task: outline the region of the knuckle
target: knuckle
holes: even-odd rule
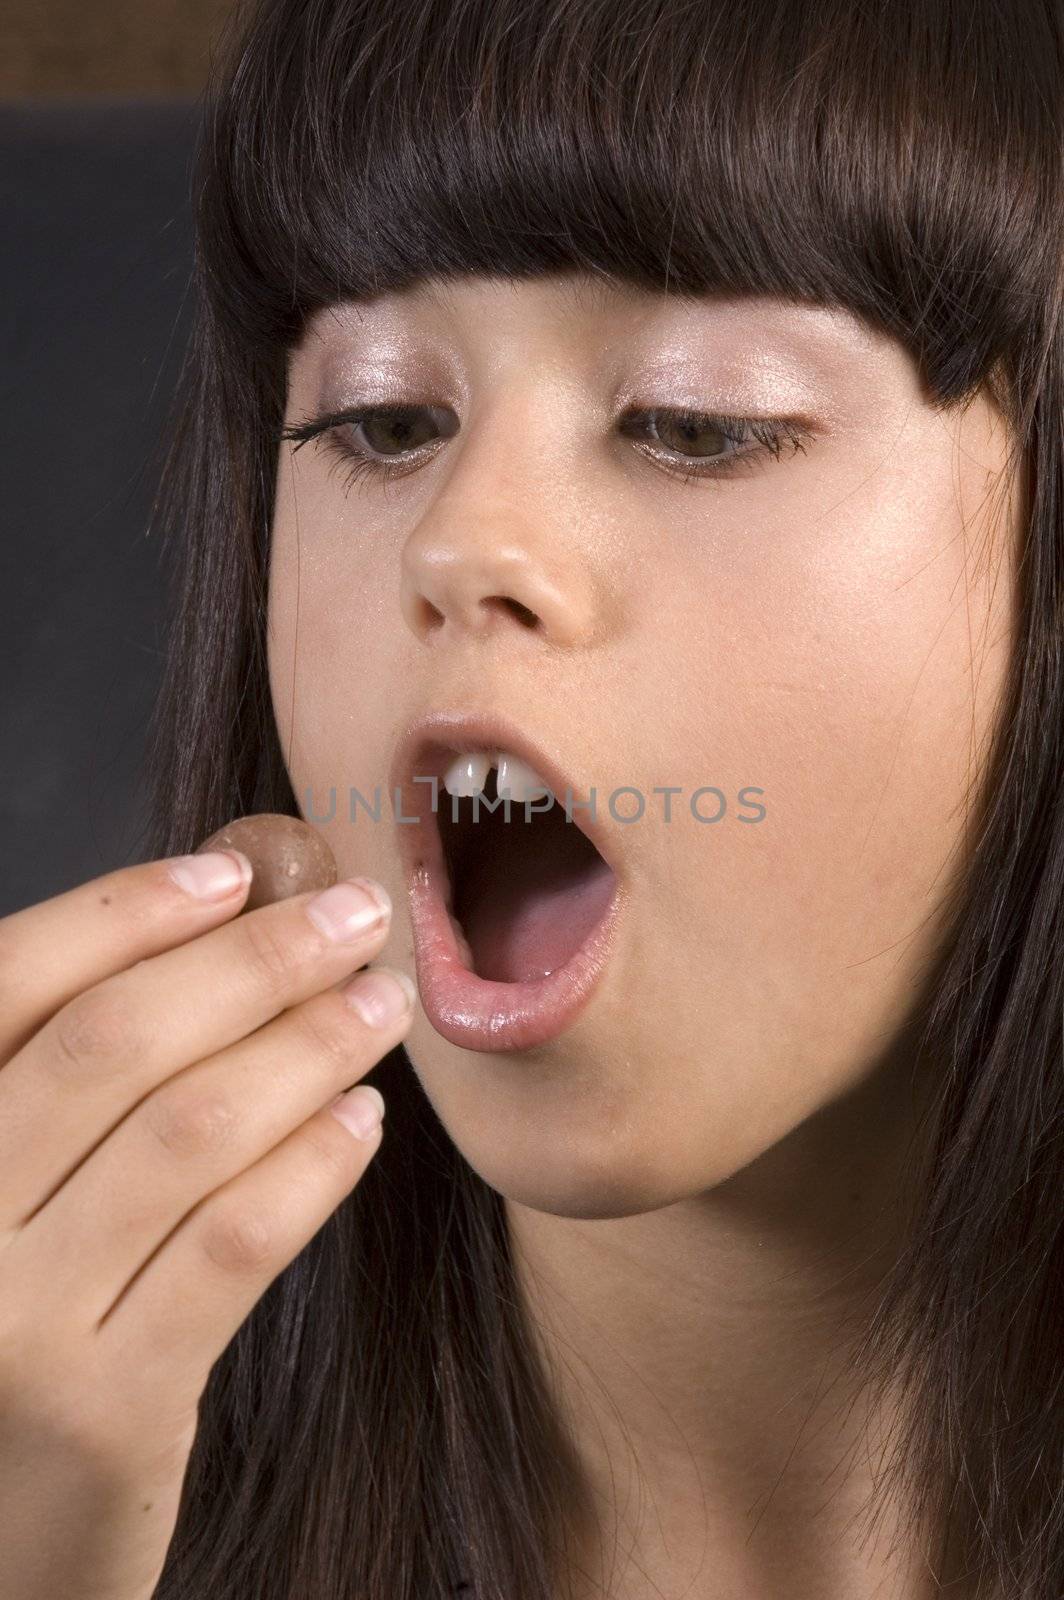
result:
[[[121,909],[122,916],[129,928],[139,933],[153,929],[172,915],[172,908],[184,899],[171,876],[168,860],[156,860],[143,865],[143,869],[132,868],[130,878],[115,874],[112,892],[115,905]]]
[[[252,913],[237,922],[244,948],[244,954],[258,978],[264,978],[271,987],[279,980],[285,980],[293,974],[303,954],[299,941],[291,937],[285,938],[282,927],[275,916],[262,916]]]
[[[111,1425],[99,1400],[86,1394],[77,1395],[69,1380],[63,1387],[52,1387],[50,1396],[46,1403],[43,1393],[39,1395],[34,1412],[36,1418],[47,1423],[49,1429],[69,1453],[82,1462],[91,1461],[98,1465],[116,1461],[121,1452]]]
[[[183,1085],[155,1092],[146,1102],[144,1116],[151,1135],[169,1155],[184,1158],[214,1154],[228,1146],[235,1136],[240,1121],[236,1108],[230,1100],[215,1091]]]
[[[48,1061],[63,1076],[71,1067],[78,1072],[88,1068],[97,1069],[109,1062],[121,1063],[137,1052],[139,1045],[132,1007],[111,982],[103,982],[75,997],[56,1014],[51,1027],[52,1049],[46,1053]]]
[[[350,1009],[346,1007],[338,995],[330,994],[302,1005],[290,1013],[291,1022],[302,1042],[312,1054],[324,1059],[327,1065],[345,1066],[350,1062],[357,1049],[358,1041]]]
[[[6,1382],[0,1389],[3,1405],[2,1416],[13,1426],[31,1431],[36,1440],[62,1450],[64,1457],[81,1468],[91,1466],[96,1472],[117,1472],[125,1455],[125,1444],[114,1425],[114,1406],[90,1384],[79,1378],[79,1364],[72,1354],[65,1362],[54,1352],[38,1352],[34,1359],[19,1363],[17,1389]]]
[[[319,1119],[315,1118],[304,1124],[295,1136],[304,1147],[314,1170],[324,1168],[337,1179],[346,1184],[357,1161],[357,1143],[333,1118]]]
[[[69,1459],[77,1463],[82,1470],[90,1473],[97,1482],[125,1488],[136,1475],[140,1446],[137,1430],[123,1425],[123,1406],[112,1396],[106,1400],[102,1397],[91,1405],[69,1399],[55,1428],[55,1436]],[[147,1424],[142,1421],[142,1428],[147,1432]]]
[[[204,1223],[202,1238],[203,1253],[211,1263],[227,1273],[258,1272],[272,1263],[279,1253],[280,1243],[274,1227],[261,1211],[230,1203],[216,1208]]]

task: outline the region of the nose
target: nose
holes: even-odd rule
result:
[[[421,642],[430,645],[437,636],[495,636],[510,629],[534,635],[557,647],[580,648],[600,641],[606,624],[604,596],[586,557],[551,534],[546,514],[535,521],[500,501],[472,506],[468,498],[454,499],[427,512],[402,549],[401,608],[406,623]]]

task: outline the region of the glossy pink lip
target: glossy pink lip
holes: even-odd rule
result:
[[[484,1051],[525,1050],[544,1043],[560,1034],[587,1004],[614,947],[628,891],[601,821],[576,804],[590,797],[585,789],[561,773],[549,756],[531,743],[516,726],[498,716],[435,712],[417,720],[398,743],[389,777],[400,852],[406,877],[414,939],[419,997],[430,1023],[441,1036],[465,1049]],[[451,804],[441,779],[456,754],[476,749],[504,749],[527,761],[549,785],[559,806],[572,796],[572,821],[591,839],[618,879],[605,913],[569,961],[540,980],[507,983],[481,979],[463,963],[449,918],[450,884],[433,803],[434,786],[438,804]]]

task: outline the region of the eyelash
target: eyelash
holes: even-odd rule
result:
[[[768,453],[778,460],[784,445],[790,445],[792,453],[804,451],[806,442],[812,437],[812,430],[791,419],[744,418],[697,411],[690,408],[653,407],[629,411],[622,419],[621,434],[637,438],[647,437],[646,420],[663,417],[700,424],[720,433],[731,443],[742,444],[748,435],[757,440],[760,448],[725,455],[716,462],[679,470],[676,463],[685,459],[681,454],[666,459],[657,451],[642,452],[686,483],[693,479],[733,477],[736,469],[747,470],[757,466]],[[362,449],[354,449],[340,438],[339,427],[390,417],[412,417],[435,408],[425,405],[383,404],[329,413],[283,429],[278,438],[296,442],[295,449],[322,435],[324,448],[351,468],[343,486],[345,494],[357,479],[370,474],[384,481],[405,475],[422,459],[436,451],[436,445],[419,447],[400,462],[377,457]]]

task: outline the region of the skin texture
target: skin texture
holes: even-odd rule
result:
[[[9,1600],[151,1600],[173,1537],[204,1390],[214,1366],[258,1300],[361,1179],[381,1135],[353,1125],[351,1105],[377,1092],[359,1081],[404,1035],[410,1008],[381,1013],[383,970],[361,971],[383,945],[390,907],[379,895],[345,883],[247,910],[252,864],[233,851],[127,866],[0,920],[0,1525],[0,1594]]]
[[[850,1522],[868,1492],[886,1416],[864,1417],[842,1369],[846,1319],[874,1284],[901,1226],[905,1152],[921,1090],[910,1086],[906,1028],[943,931],[943,898],[966,853],[966,803],[995,721],[1014,629],[1014,544],[1020,518],[1004,421],[985,395],[951,415],[934,409],[904,348],[842,311],[755,298],[686,302],[567,276],[521,283],[489,278],[434,284],[317,314],[292,358],[286,423],[356,403],[414,402],[449,408],[459,426],[435,451],[387,483],[367,473],[345,491],[348,468],[318,442],[279,448],[268,650],[277,723],[300,805],[326,813],[330,786],[372,795],[408,722],[427,709],[505,713],[602,795],[629,784],[649,798],[640,824],[608,823],[632,893],[617,950],[588,1007],[561,1036],[532,1052],[467,1052],[438,1036],[418,1008],[405,1044],[429,1098],[464,1157],[505,1198],[522,1280],[597,1500],[574,1563],[580,1595],[646,1596],[704,1592],[826,1600],[912,1600],[935,1591],[911,1543],[890,1555],[891,1512],[872,1539]],[[760,452],[752,468],[686,482],[673,434],[655,462],[615,424],[629,405],[806,421],[805,451]],[[394,821],[350,823],[343,803],[321,826],[343,875],[364,871],[387,886],[396,908],[385,959],[410,972],[415,965]],[[682,800],[711,783],[730,801],[719,824],[699,824]],[[483,599],[508,594],[541,618],[539,633]],[[737,795],[758,786],[765,819],[741,824]],[[681,786],[681,802],[667,825],[654,786]]]

